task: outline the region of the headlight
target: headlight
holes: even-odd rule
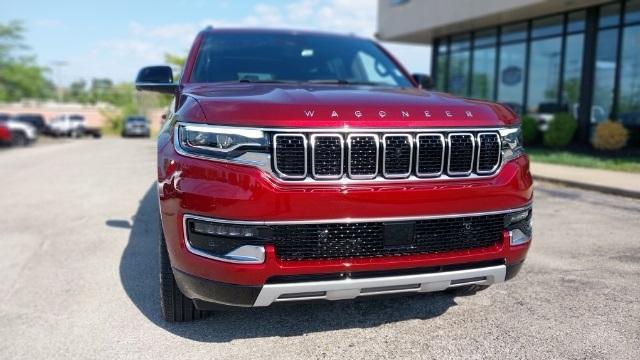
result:
[[[207,157],[216,159],[233,160],[247,153],[268,153],[268,138],[262,130],[245,128],[225,127],[197,124],[176,124],[176,150],[185,155],[195,155],[201,157]]]
[[[506,129],[500,130],[501,135],[502,139],[502,157],[504,162],[512,160],[524,154],[524,150],[521,130],[518,126],[518,128]]]

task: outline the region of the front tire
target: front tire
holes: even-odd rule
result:
[[[17,131],[18,132],[13,132],[11,136],[11,145],[14,146],[20,147],[24,147],[29,145],[29,140],[23,132]]]
[[[175,280],[171,266],[166,245],[166,241],[163,233],[162,226],[160,226],[160,284],[161,306],[163,318],[169,322],[189,322],[207,317],[207,312],[196,309],[192,300],[185,296],[180,290]]]

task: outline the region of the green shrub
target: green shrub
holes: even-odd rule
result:
[[[577,121],[568,113],[556,113],[549,125],[548,130],[544,133],[543,140],[544,145],[554,148],[560,148],[565,147],[570,144],[578,127]]]
[[[530,116],[523,116],[521,126],[524,144],[526,146],[530,146],[536,144],[538,141],[539,133],[536,120]]]

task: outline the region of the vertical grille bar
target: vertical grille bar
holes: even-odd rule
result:
[[[448,147],[449,151],[447,171],[448,175],[457,176],[461,176],[470,175],[472,171],[475,148],[475,143],[474,136],[470,133],[452,133],[448,135]]]
[[[348,153],[348,174],[351,179],[372,179],[376,177],[378,173],[379,145],[379,137],[375,134],[350,134],[347,139]]]
[[[420,177],[436,177],[442,174],[444,165],[445,147],[445,137],[441,134],[418,134],[416,140],[417,153],[416,164],[416,174]]]
[[[338,179],[342,177],[344,165],[344,141],[342,136],[338,134],[315,134],[311,136],[312,160],[312,175],[318,179]]]
[[[274,168],[280,177],[287,179],[304,179],[307,174],[307,142],[306,137],[302,134],[276,134],[273,141],[274,151]]]
[[[500,136],[496,133],[478,133],[478,151],[476,169],[477,174],[490,174],[496,171],[500,164],[501,146]]]
[[[387,178],[405,178],[410,176],[413,153],[413,138],[408,134],[388,134],[383,136],[383,175]]]

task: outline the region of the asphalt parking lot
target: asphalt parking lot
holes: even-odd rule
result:
[[[510,282],[467,297],[438,294],[318,304],[290,305],[213,314],[206,320],[188,324],[169,324],[160,319],[156,215],[157,203],[154,192],[155,144],[152,140],[90,139],[0,152],[0,275],[0,359],[137,358],[261,359],[388,358],[524,358],[535,359],[584,358],[640,359],[640,201],[546,184],[537,184],[534,212],[535,240],[522,273]]]

